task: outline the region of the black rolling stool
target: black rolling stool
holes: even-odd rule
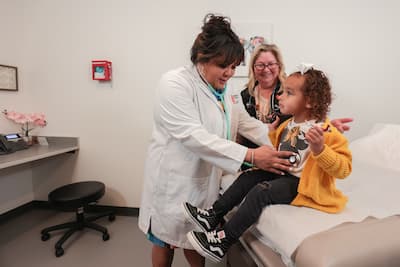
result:
[[[106,228],[97,224],[92,222],[97,219],[103,217],[108,216],[109,221],[115,220],[115,213],[112,211],[90,216],[85,216],[85,209],[94,205],[91,205],[102,197],[105,193],[105,186],[103,183],[95,181],[87,181],[83,182],[79,182],[66,185],[58,188],[49,193],[48,198],[51,204],[62,209],[69,209],[73,208],[76,212],[76,220],[71,222],[61,224],[45,228],[41,232],[41,238],[43,242],[50,238],[49,232],[62,229],[68,228],[68,229],[55,245],[55,254],[58,258],[64,254],[63,244],[73,233],[86,227],[96,230],[103,233],[103,240],[107,241],[110,237]]]

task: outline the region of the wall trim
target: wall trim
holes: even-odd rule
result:
[[[46,209],[75,212],[74,209],[61,209],[53,206],[49,201],[34,200],[17,207],[0,215],[0,223],[4,222],[11,219],[21,215],[31,210],[38,209]],[[120,216],[127,216],[138,217],[139,213],[139,208],[127,207],[116,206],[104,205],[97,205],[95,204],[90,206],[85,210],[90,213],[93,212],[100,212],[115,211],[115,215]]]
[[[29,201],[31,202],[26,203],[15,208],[4,213],[0,214],[0,223],[1,223],[8,220],[18,216],[28,211],[33,209],[35,204],[34,205],[34,201]]]

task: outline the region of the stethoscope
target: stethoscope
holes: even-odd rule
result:
[[[231,128],[230,117],[225,100],[225,96],[227,85],[225,84],[223,89],[221,90],[223,91],[216,90],[203,76],[200,70],[196,67],[197,70],[201,78],[207,85],[207,86],[212,93],[216,98],[222,105],[222,108],[224,112],[224,114],[226,125],[226,137],[229,141],[231,138]]]
[[[230,120],[229,116],[230,118],[228,111],[225,100],[226,87],[226,83],[224,86],[223,90],[220,92],[213,88],[213,86],[207,82],[206,82],[208,87],[213,94],[222,105],[223,110],[224,112],[227,130],[226,132],[227,138],[229,141],[231,138]]]
[[[295,155],[291,155],[289,158],[289,162],[293,165],[298,165],[300,163],[301,159],[299,154],[297,152]]]
[[[246,108],[249,109],[255,107],[255,104],[252,103],[252,98],[255,98],[251,95],[250,95],[247,103],[246,104]]]

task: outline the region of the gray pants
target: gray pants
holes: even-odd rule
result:
[[[228,240],[235,243],[243,233],[253,224],[257,221],[264,207],[275,204],[290,204],[297,194],[297,190],[299,178],[289,174],[284,175],[280,175],[260,170],[251,170],[241,174],[220,198],[214,203],[213,208],[218,215],[224,215],[236,206],[240,204],[245,197],[245,200],[240,206],[238,210],[233,216],[223,227]]]

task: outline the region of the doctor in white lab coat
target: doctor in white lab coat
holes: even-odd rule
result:
[[[236,66],[243,60],[243,48],[237,36],[231,31],[229,19],[219,16],[207,15],[201,32],[196,39],[191,50],[192,65],[170,71],[163,75],[159,83],[155,97],[154,120],[152,139],[148,151],[145,169],[145,179],[139,218],[139,227],[153,243],[152,260],[154,266],[170,266],[173,258],[173,247],[183,248],[185,256],[191,266],[204,266],[204,259],[194,251],[185,234],[193,229],[193,225],[184,219],[182,203],[187,202],[199,207],[208,208],[217,199],[223,172],[236,173],[244,161],[269,171],[280,172],[288,170],[290,165],[285,158],[290,156],[291,152],[279,152],[268,146],[262,146],[256,149],[250,149],[234,142],[238,133],[260,145],[269,145],[268,129],[262,122],[250,117],[244,108],[240,95],[231,91],[227,83],[234,73]]]

